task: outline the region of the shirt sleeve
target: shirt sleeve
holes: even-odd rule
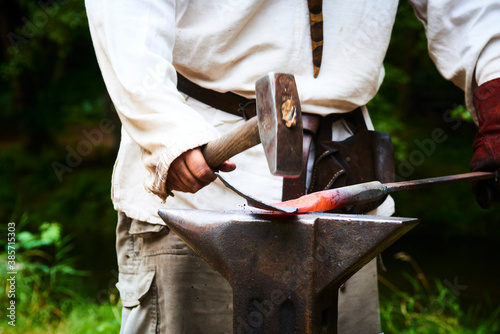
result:
[[[86,7],[91,34],[98,62],[108,91],[117,110],[124,129],[142,150],[142,159],[149,174],[144,181],[146,189],[165,199],[168,192],[165,184],[168,168],[173,160],[187,150],[200,146],[216,138],[217,134],[216,130],[206,122],[200,114],[186,104],[183,95],[178,92],[176,86],[176,72],[172,64],[173,52],[176,37],[175,12],[175,0],[138,0],[125,2],[118,0],[86,0]]]
[[[500,77],[500,2],[496,0],[410,0],[417,16],[423,23],[426,31],[430,56],[443,76],[465,91],[466,104],[477,124],[477,119],[472,102],[472,95],[477,87],[487,81]]]

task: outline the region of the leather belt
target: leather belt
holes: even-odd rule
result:
[[[204,88],[190,81],[179,73],[177,73],[177,89],[182,92],[195,99],[212,107],[237,116],[240,116],[247,120],[255,116],[256,114],[256,107],[254,99],[249,99],[231,92],[222,93],[212,90]]]

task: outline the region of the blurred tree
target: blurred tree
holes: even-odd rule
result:
[[[386,76],[378,95],[370,102],[368,106],[376,128],[391,134],[395,148],[395,163],[397,179],[413,179],[467,172],[472,152],[472,141],[477,130],[466,110],[463,91],[442,77],[428,55],[427,42],[422,23],[417,20],[411,7],[408,2],[402,1],[399,6],[391,41],[385,61]],[[499,211],[498,207],[485,211],[479,208],[470,189],[470,183],[449,187],[437,187],[421,191],[402,192],[393,194],[397,201],[397,215],[418,217],[422,222],[412,234],[422,233],[451,237],[477,236],[496,238],[500,237],[500,227],[497,219]],[[433,133],[436,129],[442,133],[440,143],[433,140]]]
[[[87,26],[87,21],[83,1],[65,0],[57,0],[37,1],[21,0],[16,2],[8,1],[1,1],[1,12],[2,42],[0,75],[2,91],[0,98],[0,107],[2,111],[0,118],[1,133],[6,137],[24,138],[30,151],[39,151],[44,144],[52,144],[67,122],[88,122],[102,116],[102,111],[104,86],[101,80],[95,80],[99,75]]]
[[[30,218],[25,230],[37,231],[39,221],[52,220],[60,221],[67,233],[75,234],[76,251],[81,255],[79,265],[87,269],[102,270],[102,282],[94,280],[85,286],[90,289],[99,289],[109,281],[110,270],[115,265],[114,246],[114,226],[116,218],[110,199],[110,180],[117,141],[111,142],[104,140],[102,145],[95,145],[92,150],[71,173],[65,174],[64,181],[58,178],[52,167],[54,162],[65,162],[69,146],[74,148],[83,138],[82,129],[96,127],[105,118],[117,119],[111,108],[96,60],[91,41],[83,0],[22,0],[16,1],[0,0],[0,115],[0,220],[5,221],[18,221],[23,213],[27,213]],[[119,126],[115,122],[114,133],[119,135]],[[106,248],[96,247],[98,243]]]

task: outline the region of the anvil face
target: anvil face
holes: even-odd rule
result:
[[[316,213],[299,215],[293,215],[240,211],[162,210],[158,213],[169,227],[209,264],[226,278],[233,288],[233,333],[336,333],[336,296],[339,286],[371,260],[418,223],[416,219],[404,218]]]

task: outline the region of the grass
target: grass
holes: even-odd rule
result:
[[[121,318],[120,312],[121,306],[116,291],[112,291],[112,285],[108,287],[107,300],[100,304],[81,295],[81,289],[89,273],[75,269],[76,263],[71,251],[73,247],[72,239],[62,234],[60,224],[45,222],[39,225],[38,232],[20,231],[16,237],[17,264],[16,291],[16,312],[15,327],[9,326],[5,308],[0,309],[0,318],[5,320],[0,323],[0,333],[8,333],[39,334],[43,333],[56,334],[119,333]],[[485,303],[464,308],[460,304],[459,296],[464,288],[457,283],[428,279],[416,261],[408,254],[400,252],[395,255],[396,259],[409,263],[414,273],[402,272],[398,284],[405,283],[411,288],[400,288],[382,275],[378,276],[381,286],[381,317],[384,333],[417,334],[443,334],[447,333],[464,334],[488,334],[500,332],[500,307]],[[7,254],[0,254],[0,263],[3,268],[7,266]],[[10,301],[5,294],[0,297],[0,305],[7,305]],[[0,277],[4,286],[7,287],[7,277]],[[19,223],[18,227],[22,227],[27,218]]]
[[[0,308],[0,333],[11,333],[36,334],[43,333],[56,334],[119,333],[121,319],[119,298],[112,284],[108,285],[107,298],[99,303],[82,295],[83,288],[90,275],[88,272],[76,269],[77,263],[72,251],[74,247],[73,239],[62,233],[61,225],[54,222],[44,222],[38,225],[38,231],[30,232],[22,229],[29,217],[24,217],[17,226],[19,232],[16,235],[16,326],[12,327],[8,323],[6,308]],[[400,278],[393,278],[398,284],[405,283],[410,288],[401,288],[380,274],[379,279],[381,286],[381,318],[384,332],[406,334],[442,334],[446,333],[465,334],[477,333],[482,334],[500,333],[500,306],[485,303],[466,307],[460,304],[461,289],[466,289],[456,283],[429,279],[411,256],[401,252],[395,255],[396,259],[409,263],[414,273],[402,272]],[[0,254],[0,266],[7,268],[7,252]],[[6,275],[0,274],[0,281],[5,288],[9,287]],[[0,305],[8,305],[7,293],[0,296]]]
[[[71,237],[63,235],[60,224],[53,222],[44,222],[38,225],[38,232],[29,232],[22,229],[29,219],[25,216],[16,226],[19,232],[15,234],[15,265],[8,264],[9,256],[13,256],[7,250],[12,251],[12,246],[7,248],[6,239],[0,240],[0,245],[7,251],[0,253],[0,267],[9,269],[13,274],[0,273],[0,282],[7,293],[0,295],[0,305],[10,305],[15,302],[15,319],[7,317],[7,307],[0,308],[0,319],[5,320],[0,322],[0,333],[21,333],[25,334],[34,333],[70,333],[74,334],[87,333],[118,333],[120,326],[120,306],[116,292],[109,287],[107,292],[108,300],[100,304],[83,297],[82,293],[86,280],[91,276],[89,272],[76,269],[76,260],[73,254],[74,243]],[[14,274],[14,285],[10,280]]]
[[[498,307],[485,317],[481,306],[470,307],[466,312],[460,308],[456,295],[449,289],[438,282],[428,284],[429,292],[421,280],[406,273],[405,276],[415,290],[411,292],[405,292],[397,289],[393,294],[381,296],[381,312],[382,324],[385,334],[442,334],[446,333],[463,334],[491,334],[500,332],[500,307]],[[36,324],[28,318],[22,317],[18,319],[16,327],[8,326],[4,321],[0,326],[0,334],[8,333],[39,334],[89,334],[93,333],[112,334],[118,333],[120,329],[121,307],[120,303],[107,303],[99,305],[92,302],[82,301],[72,301],[72,310],[58,321],[51,324]],[[391,285],[391,283],[383,280],[382,284]]]
[[[121,307],[119,304],[113,305],[108,303],[99,305],[82,301],[80,302],[74,302],[74,307],[70,313],[58,322],[50,324],[34,324],[32,320],[25,317],[21,317],[16,320],[16,327],[10,326],[3,321],[0,327],[0,333],[38,334],[90,334],[94,333],[111,334],[119,333],[120,329],[121,313]]]
[[[464,308],[460,303],[460,285],[458,288],[449,282],[442,283],[438,280],[431,281],[424,274],[414,259],[405,253],[399,253],[395,256],[402,261],[409,262],[415,271],[414,275],[407,273],[401,273],[402,279],[410,283],[410,291],[399,288],[394,284],[386,279],[383,275],[379,275],[379,281],[381,285],[381,314],[382,328],[385,333],[412,334],[443,334],[447,333],[460,334],[487,334],[500,333],[500,306],[490,305],[486,302]]]
[[[401,278],[410,285],[410,289],[401,289],[381,275],[379,279],[381,286],[381,316],[383,331],[387,334],[395,333],[402,334],[485,334],[500,333],[500,307],[484,304],[471,306],[464,310],[460,303],[459,297],[460,293],[446,282],[434,281],[426,277],[414,259],[405,253],[398,253],[396,258],[409,263],[416,273],[411,274],[406,272],[401,273]],[[0,334],[6,333],[41,334],[81,334],[100,333],[107,334],[118,333],[120,329],[121,313],[121,305],[116,294],[111,293],[109,302],[98,304],[89,299],[79,298],[72,299],[68,296],[61,296],[62,300],[57,304],[61,306],[62,314],[51,320],[37,321],[30,312],[19,312],[16,321],[16,327],[9,326],[5,320],[0,325]],[[50,308],[55,303],[47,302],[43,305],[38,305],[38,312],[45,308]],[[45,311],[51,313],[49,309]]]

